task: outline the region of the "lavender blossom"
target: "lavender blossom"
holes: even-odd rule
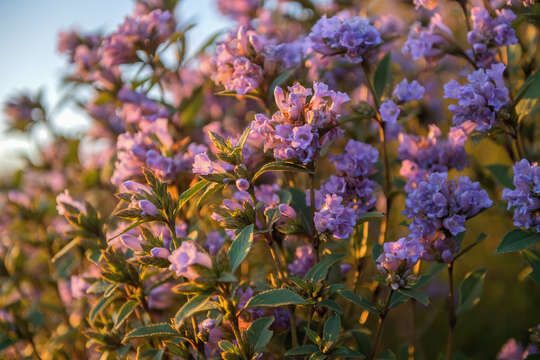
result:
[[[441,133],[440,129],[435,125],[430,125],[429,133],[427,137],[415,136],[402,133],[399,136],[398,158],[403,161],[400,171],[400,175],[404,176],[407,180],[405,191],[411,191],[416,187],[418,182],[426,180],[429,175],[434,172],[447,172],[452,169],[462,170],[467,165],[467,155],[465,149],[465,143],[468,137],[462,128],[452,128],[445,140],[440,137]]]
[[[318,157],[320,149],[331,141],[342,136],[342,131],[335,126],[343,103],[349,101],[349,97],[343,93],[329,90],[327,85],[323,83],[314,83],[313,90],[297,83],[289,88],[289,94],[285,93],[280,87],[276,87],[274,94],[275,100],[279,110],[270,118],[264,114],[257,114],[251,126],[252,132],[264,139],[264,151],[273,150],[274,157],[281,160],[296,159],[307,165]]]
[[[532,229],[537,232],[540,232],[540,168],[537,163],[531,163],[526,159],[522,159],[514,165],[514,177],[513,182],[515,189],[503,188],[502,199],[508,201],[508,209],[514,209],[513,219],[515,226],[521,227],[527,229]]]
[[[447,38],[453,38],[452,31],[443,23],[441,15],[437,13],[433,15],[427,28],[423,27],[419,22],[415,22],[410,29],[407,40],[402,49],[402,54],[410,54],[414,60],[424,57],[428,60],[433,60],[444,55],[446,49],[449,45]]]
[[[212,268],[212,261],[208,255],[198,250],[197,245],[192,241],[183,241],[181,246],[172,252],[168,259],[171,263],[170,270],[175,272],[175,275],[184,277],[190,280],[196,279],[199,275],[190,265],[198,264],[208,268]]]
[[[468,75],[467,78],[469,83],[461,86],[457,81],[453,80],[444,85],[444,97],[456,99],[458,104],[451,104],[448,108],[453,114],[453,124],[459,125],[472,120],[476,125],[476,129],[483,132],[492,128],[495,123],[497,113],[501,108],[509,103],[509,92],[504,83],[503,74],[505,67],[502,63],[492,64],[491,69],[479,69]]]
[[[393,290],[397,290],[401,287],[407,287],[407,276],[411,274],[411,270],[416,264],[420,258],[423,250],[423,247],[417,239],[411,238],[401,238],[395,242],[386,242],[383,246],[383,251],[376,260],[378,270],[383,274],[388,275],[388,279]]]
[[[357,63],[362,62],[364,57],[368,51],[372,50],[378,45],[383,43],[379,32],[368,20],[357,17],[349,18],[344,18],[337,16],[328,18],[324,14],[313,27],[309,36],[313,50],[326,56],[339,55],[345,55],[347,60]]]
[[[497,48],[510,45],[517,43],[516,35],[511,23],[515,20],[516,16],[511,10],[507,9],[495,10],[496,17],[492,18],[488,10],[482,7],[472,7],[471,12],[472,29],[467,36],[468,41],[472,48],[469,52],[480,67],[486,68],[495,62],[495,56]]]
[[[296,248],[295,255],[295,259],[292,263],[288,265],[289,270],[292,275],[296,276],[303,277],[315,263],[315,257],[313,251],[312,245],[304,245]]]
[[[381,117],[384,122],[391,123],[395,123],[397,120],[400,113],[400,110],[395,103],[391,100],[385,100],[381,105],[379,110],[380,112]]]
[[[420,100],[424,96],[425,88],[421,85],[415,80],[409,83],[405,77],[395,88],[393,92],[393,97],[400,103],[407,103],[416,100]]]
[[[492,203],[486,191],[481,188],[478,182],[471,182],[468,177],[460,177],[456,181],[447,179],[447,173],[433,173],[424,181],[420,181],[415,189],[409,193],[405,203],[404,215],[413,221],[409,224],[409,230],[412,238],[418,238],[424,249],[422,257],[426,261],[439,260],[450,263],[459,249],[459,245],[454,238],[465,230],[465,221],[473,217],[485,209],[491,207]]]

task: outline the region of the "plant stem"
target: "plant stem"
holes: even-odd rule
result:
[[[389,310],[390,301],[394,290],[390,290],[383,309],[380,313],[379,316],[378,323],[374,340],[373,341],[373,347],[369,357],[368,356],[368,360],[373,360],[375,357],[380,340],[384,323],[384,321]]]
[[[311,214],[312,230],[314,234],[313,239],[313,248],[315,255],[315,262],[318,263],[320,259],[319,249],[320,247],[320,240],[319,235],[316,229],[314,220],[315,210],[315,202],[314,179],[314,175],[310,173],[310,202]]]
[[[454,263],[452,262],[448,264],[449,293],[449,331],[447,341],[446,359],[449,360],[453,359],[453,346],[454,330],[456,325],[457,319],[455,311],[455,295],[454,290],[453,271],[453,267]]]
[[[308,316],[306,328],[309,329],[310,329],[312,318],[313,317],[314,305],[309,305],[308,308]],[[305,345],[307,342],[308,335],[306,330],[302,344],[303,345]]]
[[[37,347],[34,340],[32,336],[30,336],[29,339],[28,339],[32,347],[34,355],[35,355],[38,360],[42,360],[42,358],[39,353],[37,349]]]
[[[292,304],[289,308],[290,318],[291,337],[292,343],[292,347],[296,347],[299,346],[297,331],[296,326],[297,328],[295,312],[295,308]]]

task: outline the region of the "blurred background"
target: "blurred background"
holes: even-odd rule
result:
[[[65,59],[57,52],[58,31],[75,28],[84,32],[89,32],[100,29],[105,32],[113,30],[119,25],[133,6],[134,0],[95,0],[89,1],[57,0],[20,0],[14,1],[0,0],[0,45],[4,51],[4,55],[0,57],[0,103],[4,103],[8,97],[22,90],[43,90],[45,102],[50,109],[60,103],[65,93],[61,85],[66,63]],[[219,13],[214,0],[190,0],[181,2],[176,15],[180,19],[197,23],[196,30],[187,33],[193,50],[210,35],[216,31],[230,26],[232,22]],[[17,158],[21,152],[29,155],[33,159],[33,146],[21,137],[11,134],[6,136],[5,132],[3,113],[0,117],[0,178],[23,165]],[[83,133],[88,126],[90,120],[85,113],[73,105],[61,106],[53,115],[55,127],[64,132],[72,134]],[[38,128],[35,135],[38,140],[46,141],[46,134]]]
[[[0,102],[20,90],[43,89],[45,103],[51,109],[62,100],[65,93],[61,86],[66,60],[57,53],[56,46],[58,31],[74,27],[84,32],[99,29],[106,31],[114,30],[133,6],[133,0],[93,0],[89,1],[57,0],[0,0],[0,43],[4,52],[0,60]],[[512,228],[511,219],[505,208],[505,203],[497,201],[494,207],[481,216],[471,221],[464,244],[472,243],[482,231],[487,234],[487,239],[457,264],[457,283],[469,271],[482,267],[487,268],[487,277],[480,305],[465,316],[457,326],[457,347],[468,355],[467,359],[494,359],[497,351],[511,337],[515,337],[522,343],[527,343],[528,329],[540,323],[540,291],[523,270],[525,264],[518,253],[495,255],[495,250],[504,234]],[[446,280],[443,274],[439,282],[434,282],[426,292],[435,300],[431,311],[426,311],[420,304],[416,307],[418,339],[422,344],[424,354],[430,356],[443,347],[446,340],[447,322],[445,310]],[[195,50],[211,33],[232,26],[232,22],[219,13],[214,0],[183,0],[176,15],[180,20],[198,23],[196,29],[189,32],[191,48]],[[0,115],[0,177],[5,176],[23,163],[17,160],[19,153],[28,153],[32,159],[33,146],[21,138],[3,133],[3,115]],[[89,119],[73,105],[60,107],[53,115],[55,127],[65,133],[82,134],[89,125]],[[483,140],[479,146],[468,143],[467,151],[479,162],[478,166],[502,163],[510,166],[510,161],[496,144]],[[390,322],[396,326],[385,329],[386,337],[394,349],[401,343],[405,342],[413,325],[405,321],[397,321],[409,308],[405,308],[390,314]],[[39,127],[34,130],[36,139],[47,141],[45,131],[40,131]],[[395,206],[396,212],[400,212],[404,205],[402,199]],[[399,228],[393,235],[397,238],[397,232],[403,232],[406,228]],[[498,195],[491,193],[492,199]]]

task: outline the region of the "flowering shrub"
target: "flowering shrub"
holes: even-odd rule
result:
[[[233,0],[217,1],[221,12],[236,22],[228,32],[215,34],[197,50],[189,46],[187,33],[200,31],[195,25],[177,20],[175,0],[138,0],[132,13],[111,33],[60,32],[58,49],[70,63],[65,78],[69,98],[94,120],[81,138],[64,134],[52,124],[52,113],[39,94],[19,93],[5,102],[4,113],[9,132],[31,135],[38,126],[47,130],[52,140],[38,146],[40,156],[3,181],[0,250],[0,349],[3,358],[68,359],[347,359],[536,359],[539,355],[538,301],[540,278],[540,173],[537,123],[540,84],[538,46],[540,7],[528,1],[386,1],[371,5],[348,2]],[[532,329],[529,341],[502,338],[518,336],[494,319],[495,313]],[[516,269],[509,252],[518,252],[526,265],[522,272]],[[518,294],[493,303],[515,288],[515,283],[525,284]],[[491,252],[496,246],[495,266],[477,254]],[[471,329],[474,318],[483,318],[488,328]],[[507,287],[495,294],[491,284]],[[489,296],[481,296],[486,278]],[[407,16],[383,15],[397,11]]]

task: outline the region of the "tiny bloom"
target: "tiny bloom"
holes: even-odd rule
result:
[[[385,100],[381,105],[379,110],[381,115],[382,120],[389,123],[395,123],[397,120],[400,113],[400,110],[398,106],[391,100]]]
[[[147,200],[140,200],[138,203],[139,207],[142,211],[141,216],[145,216],[156,217],[160,214],[158,209],[151,201]]]
[[[165,258],[166,259],[171,255],[169,250],[165,248],[162,248],[156,247],[151,249],[151,253],[153,257]]]
[[[236,186],[239,191],[246,191],[248,190],[250,186],[249,181],[248,181],[245,179],[241,178],[236,180]]]
[[[279,206],[279,210],[281,214],[282,215],[289,218],[294,219],[296,218],[296,213],[294,209],[290,206],[286,204],[280,204]]]
[[[199,276],[195,270],[190,265],[198,264],[208,268],[212,268],[212,261],[208,255],[198,250],[197,245],[192,241],[184,241],[179,248],[173,251],[171,255],[168,258],[171,264],[169,269],[175,272],[177,276],[183,276],[190,280],[194,280]]]

